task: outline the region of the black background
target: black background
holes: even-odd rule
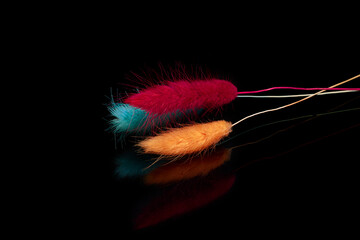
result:
[[[208,31],[209,24],[198,24],[198,30],[190,31],[179,23],[170,33],[164,30],[164,21],[160,26],[156,23],[146,24],[128,29],[125,24],[118,28],[109,27],[104,20],[99,24],[94,23],[94,31],[87,31],[87,37],[70,41],[72,60],[66,65],[78,73],[72,75],[74,90],[72,94],[76,95],[75,110],[66,117],[70,123],[76,114],[78,121],[70,125],[74,130],[68,135],[70,151],[64,163],[74,179],[61,197],[60,214],[66,214],[62,227],[77,230],[81,235],[98,233],[118,238],[127,233],[148,237],[168,234],[190,236],[195,233],[210,235],[214,233],[235,234],[261,234],[290,232],[294,235],[325,231],[329,232],[352,228],[351,216],[357,207],[358,157],[358,142],[359,126],[346,131],[341,131],[359,123],[359,111],[322,116],[293,128],[260,143],[234,150],[231,160],[221,172],[232,173],[236,168],[236,181],[229,192],[217,200],[197,210],[148,228],[136,231],[132,229],[132,218],[137,203],[142,201],[155,189],[144,186],[137,180],[118,180],[113,177],[113,156],[122,149],[115,149],[113,135],[106,132],[108,114],[106,105],[109,101],[110,89],[121,92],[126,90],[121,84],[128,83],[126,76],[131,72],[140,72],[144,69],[157,69],[158,65],[171,66],[181,62],[185,67],[199,66],[222,78],[232,81],[240,91],[261,89],[276,86],[327,87],[359,74],[359,67],[353,40],[337,41],[333,35],[347,35],[347,30],[340,27],[335,30],[317,27],[304,28],[299,25],[281,25],[270,23],[251,27],[239,24],[239,29],[231,31],[221,25]],[[290,108],[252,118],[234,128],[234,135],[253,127],[274,121],[310,114],[322,113],[341,105],[338,110],[360,106],[357,93],[315,97]],[[252,113],[286,104],[295,99],[236,99],[219,115],[212,117],[225,119],[233,122]],[[229,147],[256,140],[302,121],[298,120],[256,130],[229,142]],[[339,133],[312,143],[280,156],[272,157],[308,142],[336,133]],[[357,79],[342,87],[359,87]],[[245,164],[262,158],[266,158],[241,168]]]

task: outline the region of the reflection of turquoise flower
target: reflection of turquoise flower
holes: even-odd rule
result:
[[[160,164],[156,163],[154,165],[150,166],[151,165],[153,161],[148,161],[151,160],[149,157],[144,157],[144,155],[138,155],[134,152],[132,151],[128,151],[116,156],[115,161],[116,166],[115,169],[115,177],[120,178],[134,177],[138,177],[144,175],[148,173],[159,166],[159,165]]]

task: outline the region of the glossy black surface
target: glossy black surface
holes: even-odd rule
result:
[[[233,149],[230,160],[216,170],[214,178],[218,175],[236,177],[229,191],[215,200],[201,207],[147,228],[134,230],[133,219],[150,200],[166,191],[180,188],[184,182],[155,186],[145,186],[140,179],[119,179],[114,176],[115,166],[114,157],[123,151],[119,145],[115,149],[113,136],[105,131],[107,115],[106,104],[112,87],[113,92],[126,90],[121,84],[128,83],[125,76],[131,72],[139,72],[143,69],[157,69],[158,63],[173,66],[178,62],[187,67],[200,66],[218,76],[230,80],[241,90],[256,90],[276,86],[327,87],[360,73],[354,60],[347,58],[350,50],[345,47],[331,51],[318,40],[307,39],[303,44],[296,44],[290,40],[290,44],[273,40],[253,39],[237,44],[207,45],[200,40],[182,45],[178,43],[168,44],[124,41],[116,45],[114,40],[97,50],[95,55],[89,57],[94,60],[89,99],[93,106],[86,135],[89,144],[84,147],[84,155],[78,158],[82,164],[80,185],[75,195],[74,207],[79,206],[79,224],[84,231],[95,231],[121,238],[127,233],[149,237],[167,233],[168,237],[198,233],[208,235],[215,233],[236,234],[282,233],[286,230],[295,233],[308,233],[314,230],[319,232],[339,227],[345,221],[347,226],[351,226],[348,216],[357,207],[359,131],[360,116],[358,110],[316,117],[310,120],[306,118],[265,126],[235,138],[225,144],[227,148],[269,137],[257,143]],[[360,107],[360,97],[358,93],[351,93],[316,97],[287,109],[254,117],[234,127],[231,137],[266,123],[301,116]],[[234,122],[247,115],[295,101],[290,99],[237,99],[217,115],[209,115],[209,119],[223,119]],[[355,80],[343,87],[359,87],[359,80]],[[275,93],[295,93],[292,91],[281,91]],[[125,145],[131,149],[131,142]]]

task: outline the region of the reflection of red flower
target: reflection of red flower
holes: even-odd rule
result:
[[[235,175],[225,176],[227,177],[206,179],[202,178],[182,183],[164,191],[161,195],[154,198],[144,207],[139,215],[135,219],[134,225],[135,229],[139,229],[157,224],[173,217],[181,215],[196,209],[209,203],[215,200],[227,192],[232,186],[235,180]]]

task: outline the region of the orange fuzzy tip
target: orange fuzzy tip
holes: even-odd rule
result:
[[[196,124],[179,128],[171,129],[156,136],[146,138],[145,140],[141,141],[137,144],[143,149],[144,153],[153,154],[165,155],[170,156],[174,156],[190,154],[200,152],[216,144],[223,138],[229,135],[232,130],[232,123],[223,120],[217,121],[206,123]]]
[[[208,175],[211,171],[217,168],[223,164],[230,159],[231,153],[231,149],[220,148],[209,154],[201,155],[196,157],[180,163],[176,162],[157,168],[149,173],[145,176],[144,180],[146,184],[162,184],[184,180],[190,179],[199,176],[204,176]]]

